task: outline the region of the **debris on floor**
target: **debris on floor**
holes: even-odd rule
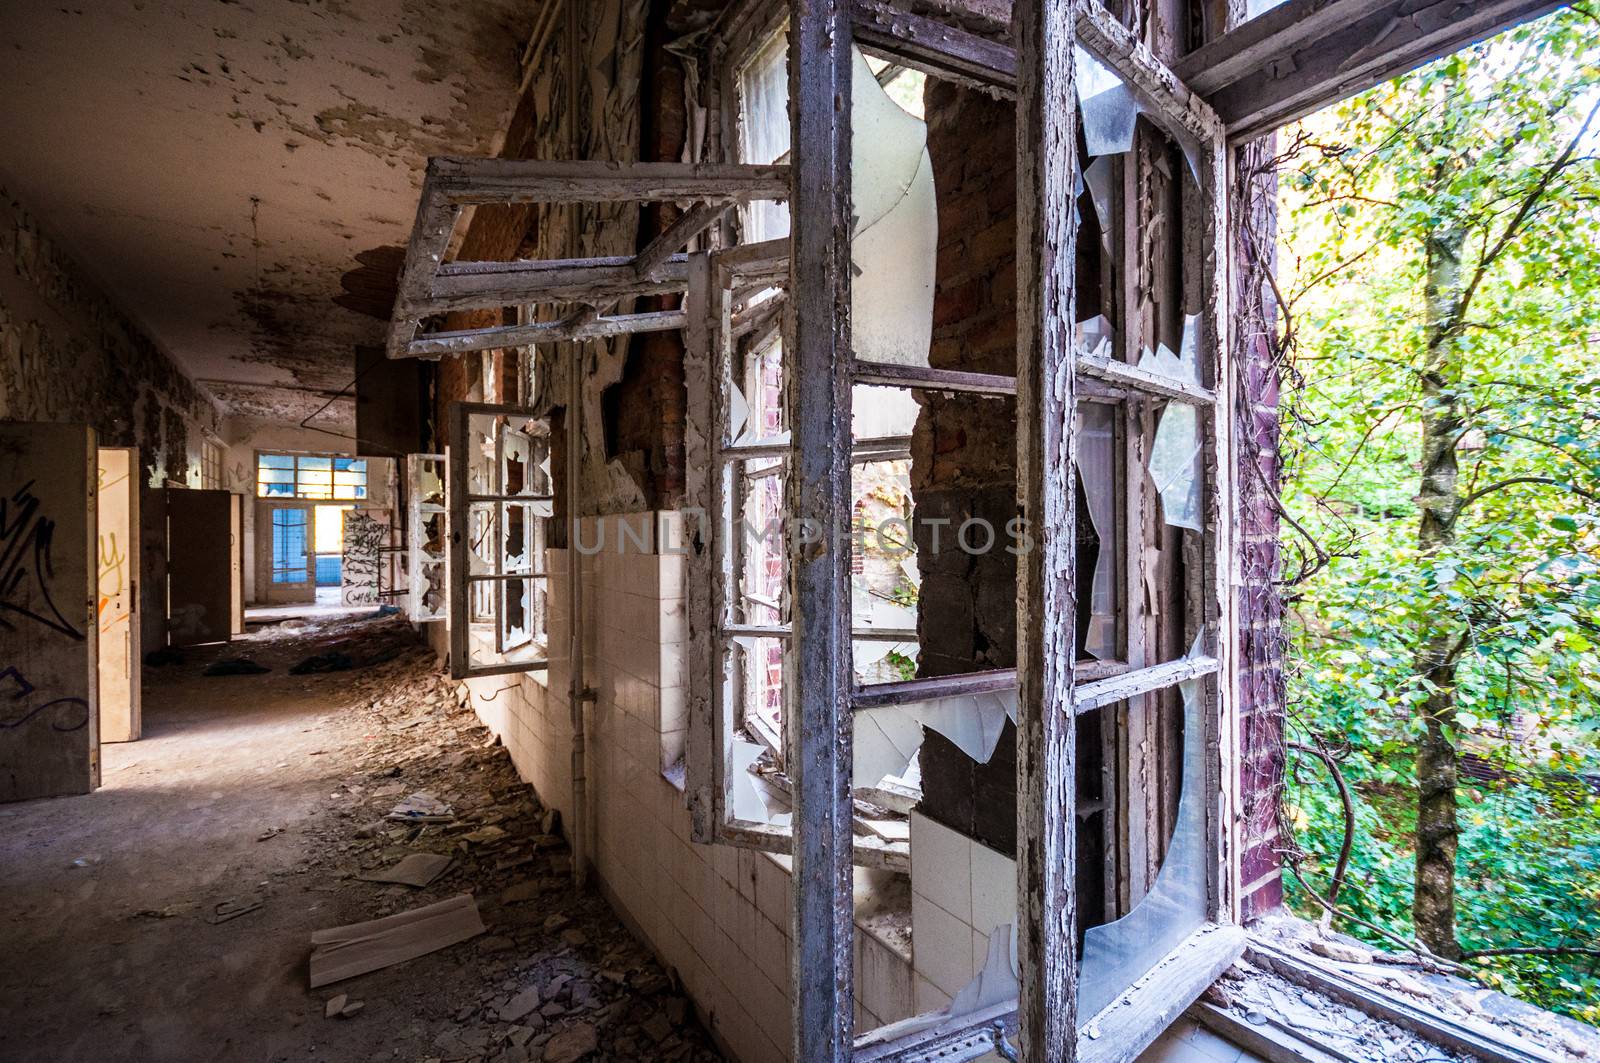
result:
[[[17,962],[0,973],[0,992],[17,1004],[13,1021],[0,1025],[0,1059],[77,1060],[90,1036],[107,1063],[220,1058],[535,1063],[550,1059],[709,1063],[720,1058],[675,978],[626,928],[595,888],[575,890],[559,817],[518,776],[508,754],[466,705],[465,690],[441,674],[435,656],[402,619],[357,617],[258,626],[223,646],[188,648],[187,658],[146,677],[145,724],[160,740],[108,747],[107,786],[94,796],[41,804],[0,833],[0,877],[7,877]],[[447,946],[315,989],[307,987],[310,936],[425,910],[453,897],[471,897],[482,931]],[[105,1004],[61,990],[85,961],[108,970]],[[220,656],[248,656],[273,670],[216,684],[202,670]],[[370,665],[327,674],[289,675],[293,662],[335,651]],[[114,902],[61,908],[60,897],[92,889]],[[169,1015],[172,1021],[132,1024],[134,1014]]]
[[[272,670],[256,662],[247,655],[235,658],[223,658],[213,662],[205,668],[202,674],[208,676],[260,675]]]
[[[411,853],[390,867],[363,873],[357,877],[365,881],[396,883],[422,888],[428,885],[448,868],[452,862],[453,857],[432,853]]]
[[[227,898],[214,904],[206,917],[208,922],[216,925],[230,921],[238,917],[260,909],[263,903],[260,899],[241,900],[233,898]]]
[[[314,932],[311,937],[310,986],[314,988],[406,961],[472,938],[486,932],[472,894],[459,894],[444,901],[374,920]]]
[[[345,653],[335,652],[324,654],[316,654],[303,659],[289,668],[290,674],[298,675],[324,673],[348,670],[355,667],[355,661]]]
[[[388,650],[393,660],[308,681],[340,684],[350,691],[351,710],[365,718],[366,739],[353,771],[331,793],[336,827],[308,831],[317,855],[295,874],[328,874],[340,893],[357,888],[374,921],[415,910],[418,895],[439,900],[470,893],[486,931],[437,953],[467,955],[459,971],[479,984],[474,1003],[450,1011],[426,1052],[427,1059],[484,1059],[493,1063],[601,1059],[702,1063],[720,1059],[671,972],[665,972],[594,891],[576,892],[557,810],[543,808],[532,788],[519,779],[508,754],[466,705],[465,689],[442,676],[435,659],[397,618],[312,623],[294,633],[257,634],[257,639],[332,642],[356,660],[369,660]],[[449,860],[426,885],[387,880],[415,856]],[[403,972],[427,961],[419,958],[392,969]]]
[[[387,814],[387,819],[415,823],[444,823],[452,821],[454,817],[451,807],[427,792],[419,792],[410,795],[395,805]]]

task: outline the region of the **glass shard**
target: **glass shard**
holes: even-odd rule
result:
[[[926,124],[903,109],[880,86],[859,50],[855,52],[852,91],[852,193],[855,215],[852,246],[852,347],[858,359],[927,367],[931,337],[937,238],[937,213],[931,160],[926,149]]]
[[[1131,88],[1120,76],[1081,45],[1074,45],[1075,76],[1087,153],[1091,156],[1118,154],[1131,150],[1137,118],[1146,110],[1134,95]]]
[[[1204,700],[1200,690],[1203,678],[1180,683],[1183,712],[1183,759],[1181,791],[1174,830],[1161,867],[1149,893],[1123,918],[1085,932],[1079,990],[1079,1021],[1086,1024],[1202,924],[1206,918],[1206,861],[1204,787],[1205,783]],[[1203,634],[1190,649],[1189,657],[1201,656],[1203,652]]]

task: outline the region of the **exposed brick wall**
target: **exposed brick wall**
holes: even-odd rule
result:
[[[1242,586],[1236,605],[1240,631],[1239,681],[1240,685],[1241,878],[1243,915],[1250,920],[1280,905],[1282,898],[1281,869],[1278,853],[1278,813],[1283,777],[1283,732],[1285,713],[1283,606],[1275,581],[1280,569],[1278,491],[1281,468],[1279,456],[1278,380],[1272,342],[1275,304],[1267,277],[1276,240],[1276,179],[1266,168],[1275,152],[1272,137],[1238,148],[1234,171],[1241,183],[1232,190],[1231,217],[1250,219],[1248,242],[1240,229],[1234,248],[1238,298],[1233,326],[1239,408],[1236,415],[1237,485],[1240,497],[1238,537]]]
[[[1014,400],[928,393],[913,437],[912,486],[918,563],[922,576],[918,621],[922,675],[946,675],[1016,665],[1015,557],[1001,548],[972,556],[954,546],[956,532],[967,519],[978,518],[1000,531],[1016,514],[1016,424]],[[929,78],[925,94],[929,152],[937,188],[939,227],[931,366],[1011,375],[1016,372],[1014,110],[1010,103]],[[926,732],[921,757],[925,814],[1005,854],[1015,851],[1015,729],[1008,722],[990,762],[978,765],[938,733]]]

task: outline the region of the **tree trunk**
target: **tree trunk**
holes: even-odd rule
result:
[[[1458,836],[1456,751],[1446,729],[1454,727],[1456,707],[1456,662],[1459,651],[1459,632],[1440,608],[1424,608],[1415,665],[1432,689],[1422,707],[1424,728],[1416,754],[1418,792],[1413,920],[1419,940],[1437,954],[1454,960],[1460,953],[1455,930],[1455,866]],[[1421,512],[1418,542],[1424,559],[1452,549],[1456,541],[1456,520],[1461,506],[1456,447],[1463,428],[1459,390],[1461,375],[1456,319],[1462,284],[1461,257],[1465,242],[1463,230],[1446,226],[1427,237],[1426,352],[1420,381],[1423,400],[1421,480],[1418,501]]]

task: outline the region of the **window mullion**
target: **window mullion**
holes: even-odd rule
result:
[[[1073,713],[1075,658],[1075,370],[1071,345],[1075,308],[1076,231],[1073,192],[1079,175],[1073,53],[1079,3],[1018,0],[1012,11],[1017,42],[1018,495],[1033,546],[1018,561],[1018,881],[1020,972],[1019,1016],[1022,1058],[1032,1063],[1059,1063],[1076,1059],[1077,1021],[1075,717]]]

